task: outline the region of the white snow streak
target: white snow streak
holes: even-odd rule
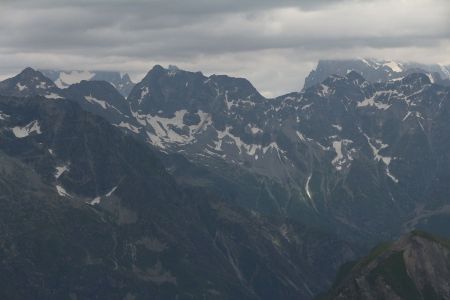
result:
[[[13,134],[18,138],[24,138],[28,136],[32,133],[35,132],[36,134],[40,134],[43,132],[41,132],[39,123],[36,119],[35,121],[33,121],[23,127],[17,126],[13,128],[12,129]]]
[[[120,124],[114,124],[114,126],[124,128],[129,130],[137,134],[140,132],[140,129],[128,123],[121,121]]]
[[[312,197],[309,185],[312,175],[312,173],[307,179],[305,187],[305,191],[306,191],[308,197],[312,200]]]
[[[63,99],[63,97],[58,94],[54,93],[50,93],[46,95],[45,94],[45,98],[50,99]]]
[[[56,189],[59,195],[65,197],[72,198],[72,196],[66,192],[66,191],[62,186],[58,185],[56,185]]]
[[[118,186],[116,186],[112,188],[110,192],[109,192],[104,196],[109,197],[114,193]]]
[[[56,171],[54,177],[57,179],[65,172],[69,170],[68,164],[66,165],[58,166],[56,167]]]
[[[97,98],[91,96],[93,95],[91,95],[83,97],[86,98],[84,99],[91,103],[100,105],[103,109],[105,109],[107,108],[107,104],[106,101],[97,99]]]

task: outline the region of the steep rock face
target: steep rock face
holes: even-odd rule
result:
[[[44,299],[58,299],[65,298],[90,299],[94,297],[109,299],[147,299],[149,295],[156,299],[197,299],[201,297],[223,299],[310,299],[313,295],[327,287],[338,266],[355,255],[348,244],[320,230],[280,219],[271,219],[241,209],[204,190],[187,185],[179,185],[146,145],[126,135],[103,119],[83,111],[75,102],[65,99],[56,101],[36,96],[26,98],[0,97],[0,204],[2,208],[0,227],[1,279],[0,297],[7,299],[16,297]]]
[[[119,93],[124,97],[127,97],[134,85],[130,78],[128,74],[122,74],[118,72],[106,71],[74,71],[40,70],[42,74],[50,79],[61,89],[66,88],[74,84],[79,83],[84,80],[89,81],[105,81],[109,83],[116,88]]]
[[[348,60],[320,60],[315,70],[311,71],[305,80],[304,87],[305,89],[320,83],[331,75],[338,75],[343,76],[351,71],[355,71],[363,75],[368,80],[373,83],[391,80],[399,79],[409,74],[421,72],[427,74],[431,81],[448,86],[448,81],[450,78],[450,66],[438,65],[428,65],[416,63],[403,63],[399,62],[370,59],[352,59]]]
[[[450,295],[450,288],[448,284],[448,278],[450,278],[450,241],[439,238],[420,231],[416,231],[395,242],[382,245],[378,247],[367,257],[356,263],[351,268],[347,266],[348,271],[343,271],[331,292],[319,299],[421,299],[425,300],[432,299],[448,299]]]
[[[138,124],[135,120],[130,118],[131,113],[130,112],[129,104],[125,98],[109,83],[105,81],[84,81],[74,84],[61,92],[67,98],[75,101],[85,110],[96,114],[108,120],[113,125],[127,129],[134,133],[138,132]]]

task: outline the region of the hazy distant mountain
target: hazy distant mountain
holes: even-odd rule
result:
[[[381,244],[377,247],[366,257],[357,262],[344,266],[331,292],[320,299],[401,299],[408,300],[415,299],[419,300],[448,299],[450,295],[450,289],[448,282],[450,275],[450,240],[442,239],[417,230],[394,242]]]
[[[51,79],[60,88],[64,88],[68,87],[73,84],[81,82],[83,80],[100,81],[104,81],[108,82],[112,85],[126,98],[134,85],[130,78],[128,74],[123,74],[119,72],[107,71],[70,71],[48,70],[39,70],[43,75]]]
[[[392,61],[369,59],[355,59],[351,60],[320,60],[315,70],[312,71],[305,80],[304,88],[308,88],[321,82],[331,75],[337,75],[344,76],[351,71],[355,71],[362,75],[364,78],[371,82],[378,82],[399,79],[411,73],[423,72],[429,77],[432,82],[449,85],[450,81],[450,66],[438,65],[436,64],[430,65],[415,63],[407,63]]]

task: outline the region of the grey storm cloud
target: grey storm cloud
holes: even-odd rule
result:
[[[1,0],[0,8],[0,75],[9,75],[28,65],[44,68],[73,69],[99,69],[128,71],[137,79],[156,63],[165,64],[173,63],[183,68],[248,77],[265,94],[275,94],[300,88],[304,77],[320,58],[372,57],[430,62],[450,63],[449,53],[450,47],[450,3],[446,0],[311,0],[304,1],[272,0],[98,0]]]

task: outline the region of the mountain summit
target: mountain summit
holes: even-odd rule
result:
[[[40,95],[50,99],[59,99],[63,98],[60,94],[59,88],[48,78],[44,76],[41,72],[34,70],[33,68],[27,67],[20,73],[14,77],[5,80],[0,83],[0,94],[4,95],[15,96],[27,96]]]

